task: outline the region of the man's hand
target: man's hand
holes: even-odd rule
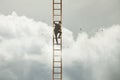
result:
[[[55,20],[53,23],[55,24]]]

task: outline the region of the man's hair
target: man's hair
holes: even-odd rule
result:
[[[61,23],[61,21],[58,22]]]

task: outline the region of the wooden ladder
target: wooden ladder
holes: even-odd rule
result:
[[[52,70],[52,80],[62,80],[62,35],[61,33],[61,37],[56,39],[58,39],[58,44],[56,43],[54,31],[55,26],[54,21],[56,23],[61,22],[60,26],[61,26],[60,30],[61,28],[61,32],[62,30],[62,0],[53,0],[53,63],[52,67],[53,65]]]

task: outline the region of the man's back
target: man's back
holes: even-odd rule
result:
[[[60,24],[55,24],[55,30],[59,31],[60,29]]]

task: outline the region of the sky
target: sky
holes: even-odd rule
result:
[[[63,34],[62,32],[63,38],[63,79],[66,80],[120,80],[120,67],[119,69],[120,63],[120,25],[120,9],[119,5],[120,1],[118,0],[73,0],[75,1],[69,0],[64,0],[63,3]],[[52,24],[51,17],[52,13],[51,8],[52,1],[48,0],[0,0],[0,80],[51,80],[52,76],[52,49],[52,31],[51,22]],[[81,31],[78,30],[82,27],[83,30]],[[76,36],[76,39],[73,38]]]
[[[113,25],[114,24],[120,24],[120,0],[63,0],[63,26],[69,29],[75,33],[73,33],[76,37],[79,32],[80,32],[80,28],[90,34],[94,34],[100,27],[108,27]],[[0,13],[7,14],[5,15],[12,13],[14,11],[19,15],[24,15],[30,18],[32,18],[38,21],[40,20],[41,21],[45,22],[50,25],[52,24],[52,18],[51,20],[52,12],[52,0],[0,0]]]

